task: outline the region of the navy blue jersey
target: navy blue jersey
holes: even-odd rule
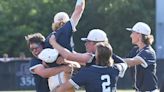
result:
[[[36,58],[35,58],[31,60],[30,69],[30,71],[33,75],[35,80],[35,84],[36,92],[49,92],[50,91],[48,85],[48,79],[46,78],[44,78],[34,73],[32,70],[41,65],[42,65],[42,61]]]
[[[160,92],[164,92],[164,79],[163,79],[161,84],[160,87]]]
[[[68,81],[74,86],[74,87],[78,89],[80,86],[84,86],[86,91],[87,92],[116,92],[117,82],[119,77],[123,77],[124,74],[127,68],[127,64],[125,63],[118,63],[120,64],[115,64],[113,67],[101,66],[94,65],[87,67],[82,68],[76,75],[72,77],[73,78]]]
[[[135,66],[135,86],[136,90],[143,91],[150,91],[158,88],[157,85],[156,67],[156,56],[155,52],[151,46],[146,46],[142,49],[140,51],[138,47],[134,47],[131,51],[129,55],[130,58],[139,58],[143,63],[143,64]]]
[[[126,62],[122,59],[124,58],[122,58],[117,55],[113,53],[112,56],[112,57],[114,61],[114,63],[123,63]]]
[[[138,46],[134,46],[130,51],[126,57],[127,58],[131,58],[135,57],[137,53],[138,53],[139,47]],[[136,54],[134,54],[135,52]]]
[[[113,53],[112,56],[112,57],[114,61],[114,63],[124,63],[124,60],[120,57]],[[90,60],[86,63],[86,66],[89,66],[97,64],[95,62],[96,59],[94,54],[88,54],[92,56]]]
[[[49,34],[46,39],[45,42],[45,48],[54,48],[50,45],[49,41],[49,37],[50,39],[51,35],[55,35],[56,41],[62,46],[70,51],[72,51],[71,43],[71,39],[73,31],[71,22],[69,20],[67,23],[62,26],[64,27],[62,27],[56,31]],[[55,63],[46,63],[51,67],[59,66],[61,66]]]
[[[49,37],[50,38],[52,34],[54,34],[57,42],[63,47],[68,49],[68,50],[72,51],[72,49],[71,44],[70,44],[73,31],[72,29],[72,25],[70,21],[68,21],[65,25],[56,31],[49,34],[45,41],[45,48],[54,48],[50,45],[49,41]]]

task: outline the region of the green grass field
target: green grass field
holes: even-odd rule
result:
[[[0,91],[1,92],[36,92],[34,91]],[[133,90],[119,90],[116,92],[136,92]],[[75,91],[78,92],[86,92],[83,90],[77,90],[79,91]]]
[[[130,90],[132,89],[127,90],[129,89],[125,90],[126,89],[122,90],[120,89],[116,91],[119,92],[135,92],[135,90]],[[21,90],[23,91],[0,91],[1,92],[36,92],[34,91],[25,91]],[[76,92],[86,92],[83,90],[76,90]]]

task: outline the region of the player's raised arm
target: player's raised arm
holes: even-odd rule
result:
[[[84,54],[80,53],[73,53],[66,49],[61,46],[56,42],[55,37],[53,34],[50,38],[50,41],[49,39],[51,46],[52,44],[53,48],[57,49],[61,56],[68,60],[75,61],[76,61],[81,64],[84,64],[88,62],[92,56],[87,53],[82,53]]]
[[[85,7],[85,0],[77,0],[75,8],[73,13],[71,17],[71,22],[74,27],[76,27],[76,26],[78,23],[81,17]]]

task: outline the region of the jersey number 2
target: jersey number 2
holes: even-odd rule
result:
[[[104,80],[102,81],[106,80],[106,81],[102,83],[102,92],[110,92],[110,83],[111,85],[110,80],[110,76],[108,75],[102,75],[101,78],[101,80]]]

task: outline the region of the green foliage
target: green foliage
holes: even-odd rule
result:
[[[123,56],[129,51],[132,45],[131,44],[129,35],[131,33],[125,30],[126,27],[131,27],[138,21],[142,21],[148,23],[151,27],[154,34],[155,12],[155,0],[86,0],[86,7],[84,13],[80,22],[77,27],[78,31],[74,34],[75,49],[80,52],[84,52],[84,44],[80,40],[81,37],[86,37],[89,31],[94,28],[99,28],[104,30],[108,35],[109,40],[113,47],[116,54]],[[47,34],[51,32],[51,24],[53,21],[53,17],[56,13],[60,11],[66,11],[70,16],[73,10],[76,0],[0,0],[0,45],[0,55],[7,52],[11,56],[19,56],[20,52],[24,52],[27,56],[31,55],[28,50],[24,37],[25,35],[37,32],[40,32],[46,36]]]
[[[129,36],[130,34],[130,32],[126,31],[125,28],[130,27],[132,27],[136,22],[141,21],[148,23],[151,27],[154,34],[155,12],[155,1],[153,0],[103,0],[103,3],[102,0],[89,0],[88,3],[87,7],[86,12],[83,17],[85,17],[82,21],[86,22],[82,24],[80,24],[80,30],[83,30],[78,33],[76,33],[78,36],[76,37],[81,37],[79,35],[84,34],[82,35],[87,35],[87,33],[90,29],[95,28],[99,28],[104,30],[108,35],[109,40],[112,45],[114,49],[114,52],[118,54],[118,55],[125,56],[131,48],[132,47],[131,42],[131,40]],[[78,44],[76,45],[79,45],[79,48],[82,46]],[[83,33],[84,30],[88,30],[84,32]],[[80,38],[78,38],[79,41]],[[88,25],[83,25],[86,24]]]

